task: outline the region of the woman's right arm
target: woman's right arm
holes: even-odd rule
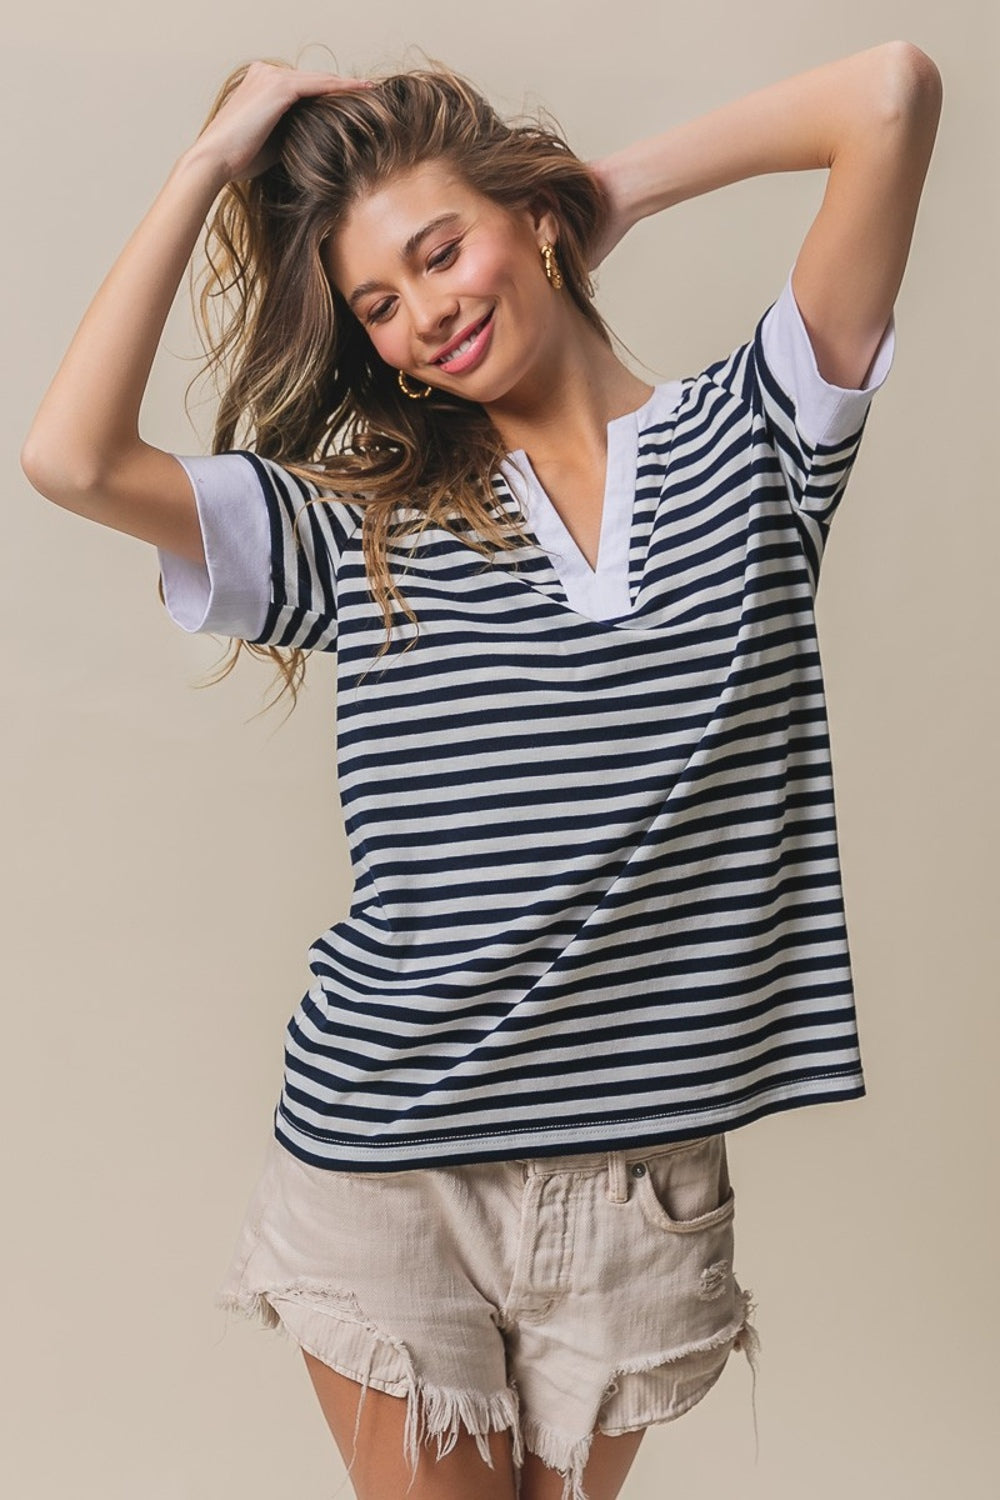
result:
[[[21,468],[35,489],[64,508],[175,552],[195,562],[203,561],[202,541],[192,489],[183,468],[172,455],[143,442],[138,433],[139,412],[153,361],[173,300],[211,206],[227,179],[218,161],[195,145],[179,158],[147,214],[138,225],[89,306],[35,416],[20,455]]]
[[[199,563],[204,563],[204,547],[192,486],[180,462],[171,454],[146,443],[139,436],[139,414],[150,371],[177,290],[214,200],[229,180],[252,177],[272,163],[277,154],[268,139],[284,111],[300,97],[365,86],[362,81],[255,60],[190,148],[177,160],[161,190],[94,296],[42,401],[20,452],[21,466],[32,487],[60,506]]]

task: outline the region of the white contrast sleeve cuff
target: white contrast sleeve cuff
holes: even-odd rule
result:
[[[161,548],[157,549],[166,605],[171,618],[186,631],[215,633],[252,640],[263,633],[270,600],[270,524],[266,501],[254,466],[239,452],[202,456],[173,455],[188,474],[195,497],[205,553],[204,566]]]
[[[895,316],[891,314],[876,351],[864,385],[858,388],[844,388],[828,382],[819,372],[813,347],[792,290],[791,270],[781,294],[762,322],[761,337],[765,361],[779,384],[795,402],[797,426],[803,438],[814,445],[838,443],[856,432],[875,393],[883,384],[891,367],[895,350]]]

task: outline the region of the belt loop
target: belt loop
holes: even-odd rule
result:
[[[608,1180],[608,1198],[613,1202],[622,1203],[628,1201],[628,1181],[626,1172],[624,1152],[619,1151],[608,1151],[607,1156]]]

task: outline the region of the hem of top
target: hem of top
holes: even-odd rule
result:
[[[271,1132],[278,1143],[305,1163],[334,1171],[387,1173],[496,1161],[510,1161],[580,1152],[632,1150],[738,1129],[768,1115],[793,1108],[858,1099],[868,1093],[862,1068],[845,1073],[819,1072],[751,1097],[742,1109],[729,1105],[686,1110],[684,1125],[628,1131],[618,1121],[602,1127],[586,1120],[553,1128],[553,1135],[542,1143],[538,1139],[539,1126],[511,1133],[502,1147],[490,1148],[480,1139],[470,1141],[465,1149],[460,1149],[458,1136],[439,1135],[440,1150],[411,1149],[401,1158],[398,1143],[391,1148],[395,1154],[387,1158],[385,1142],[370,1148],[366,1156],[344,1157],[320,1154],[316,1148],[324,1137],[311,1137],[287,1122],[276,1107]],[[642,1116],[644,1120],[678,1120],[678,1110],[667,1110]]]

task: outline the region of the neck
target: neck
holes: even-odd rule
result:
[[[486,406],[508,452],[523,448],[530,458],[542,463],[583,464],[606,452],[608,422],[642,406],[652,396],[653,386],[630,372],[588,322],[577,316],[566,338],[551,341],[549,356],[525,375],[502,399]]]

